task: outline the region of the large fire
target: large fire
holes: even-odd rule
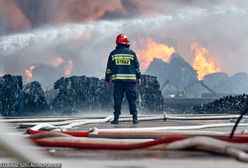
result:
[[[136,49],[136,52],[138,57],[141,64],[141,69],[143,70],[147,69],[147,68],[154,58],[159,58],[166,62],[168,62],[168,61],[173,53],[176,52],[175,48],[167,45],[156,42],[149,38],[146,41],[145,48],[141,49]],[[211,55],[210,55],[208,50],[205,48],[196,43],[195,43],[191,45],[191,50],[194,56],[194,59],[192,67],[197,71],[199,80],[202,80],[205,75],[212,73],[220,71],[214,62]]]
[[[195,57],[193,63],[193,68],[197,71],[198,75],[198,79],[201,80],[203,79],[206,74],[214,73],[219,71],[218,67],[216,65],[212,59],[210,58],[212,58],[208,51],[209,50],[205,48],[196,43],[195,43],[191,45],[191,50]]]
[[[172,47],[167,46],[167,45],[156,42],[149,38],[148,38],[146,42],[146,45],[144,49],[136,50],[137,55],[141,64],[141,69],[144,70],[147,68],[154,58],[159,58],[166,62],[168,62],[168,61],[173,53],[175,52],[175,49]]]

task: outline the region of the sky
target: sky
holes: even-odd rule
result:
[[[106,66],[106,62],[109,52],[114,49],[116,36],[120,33],[126,33],[130,40],[131,46],[134,50],[143,48],[147,39],[150,38],[159,43],[174,47],[179,54],[188,62],[192,63],[193,57],[189,47],[194,43],[198,43],[208,49],[211,57],[220,70],[231,75],[238,72],[248,72],[247,46],[248,42],[248,1],[243,0],[155,0],[76,0],[0,0],[0,76],[7,73],[23,75],[33,65],[36,67],[40,65],[45,65],[40,70],[39,74],[43,76],[47,74],[42,74],[43,70],[48,66],[58,74],[53,76],[49,80],[56,78],[65,74],[103,77]]]

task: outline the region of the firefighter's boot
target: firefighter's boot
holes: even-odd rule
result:
[[[133,114],[133,124],[138,124],[139,122],[137,116],[137,114]]]
[[[114,119],[111,123],[111,124],[115,124],[115,125],[119,124],[119,115],[114,115]]]

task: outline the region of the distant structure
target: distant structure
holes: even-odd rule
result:
[[[199,81],[197,77],[197,72],[193,69],[191,65],[186,62],[178,53],[174,53],[168,63],[160,59],[154,58],[150,65],[145,73],[150,75],[157,76],[159,82],[160,82],[162,94],[165,98],[175,98],[179,97],[192,98],[217,98],[228,95],[235,95],[239,94],[248,93],[248,74],[243,72],[235,74],[229,77],[226,73],[221,72],[205,75],[203,80]]]

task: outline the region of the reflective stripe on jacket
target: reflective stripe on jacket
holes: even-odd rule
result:
[[[110,80],[114,81],[117,80],[133,82],[141,78],[141,73],[139,67],[139,63],[137,58],[135,52],[129,49],[129,45],[117,45],[115,50],[112,51],[109,56],[107,66],[105,78],[106,81],[110,81]]]

